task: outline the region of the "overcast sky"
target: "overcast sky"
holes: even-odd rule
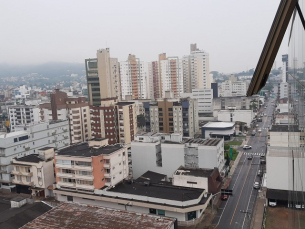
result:
[[[144,0],[110,0],[106,1],[98,0],[51,0],[47,1],[29,0],[12,0],[10,1],[1,1],[0,8],[1,31],[0,36],[0,63],[19,64],[32,64],[53,61],[84,63],[84,59],[95,57],[97,49],[109,47],[111,56],[116,57],[121,61],[126,60],[129,53],[134,54],[142,60],[147,61],[157,60],[158,54],[165,52],[169,56],[181,56],[189,54],[189,43],[196,43],[199,48],[209,53],[210,57],[210,70],[228,73],[242,71],[255,67],[264,44],[280,0],[257,0],[253,1],[239,0],[187,0],[183,1],[175,0],[156,0],[152,1]],[[278,55],[288,53],[286,37]],[[280,66],[280,59],[278,59],[278,66]]]

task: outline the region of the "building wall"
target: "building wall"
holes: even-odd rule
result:
[[[22,127],[23,131],[17,131],[12,134],[3,135],[3,138],[0,138],[0,145],[4,147],[0,151],[0,161],[1,167],[5,172],[1,174],[0,179],[2,183],[11,183],[12,177],[11,179],[10,173],[13,168],[11,164],[12,159],[16,157],[22,157],[30,154],[37,153],[40,148],[47,147],[53,147],[59,149],[67,146],[70,142],[70,138],[68,132],[68,121],[61,121],[63,122],[49,123],[42,123],[31,126],[26,128],[26,130]],[[27,136],[30,138],[23,140],[18,140],[19,137],[23,137]],[[16,138],[17,142],[14,142]]]
[[[15,126],[22,125],[31,125],[37,123],[39,123],[41,120],[39,112],[40,114],[40,112],[39,108],[35,106],[28,106],[24,105],[26,106],[12,106],[8,107],[8,116],[10,123],[10,127],[11,131],[15,131]]]
[[[268,134],[269,137],[270,135],[270,140],[269,138],[268,142],[270,145],[271,146],[290,147],[300,147],[301,142],[303,145],[304,141],[305,140],[300,140],[300,132],[280,132],[270,131]],[[303,134],[302,135],[303,137]]]
[[[105,174],[104,163],[105,165],[104,157],[101,155],[99,156],[92,157],[92,170],[93,168],[92,174],[94,178],[93,180],[93,184],[95,189],[99,189],[104,187],[106,182],[104,174]]]
[[[173,185],[178,186],[194,188],[198,188],[208,190],[208,178],[206,177],[199,177],[183,175],[174,175],[173,178]],[[191,182],[193,183],[190,183]],[[197,184],[194,184],[195,183]]]
[[[254,114],[252,110],[221,110],[217,112],[217,119],[218,121],[231,122],[242,122],[246,123],[249,128],[254,116]]]

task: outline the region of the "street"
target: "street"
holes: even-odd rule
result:
[[[260,164],[260,156],[266,153],[268,129],[271,124],[271,120],[274,108],[271,97],[267,103],[266,102],[267,108],[261,113],[265,113],[268,115],[263,117],[263,121],[258,123],[257,129],[262,129],[261,133],[256,132],[256,136],[251,136],[247,144],[252,146],[252,149],[243,150],[242,146],[237,149],[239,152],[243,154],[235,171],[232,177],[230,184],[228,188],[233,190],[233,195],[229,197],[227,201],[223,200],[213,221],[214,228],[223,229],[227,229],[232,228],[236,229],[245,228],[250,228],[252,214],[255,204],[258,190],[253,188],[254,182],[259,181],[261,184],[261,177],[257,176],[258,170],[263,168]],[[246,157],[251,154],[253,155],[253,159],[251,160]]]

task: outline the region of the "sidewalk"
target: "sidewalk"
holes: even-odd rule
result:
[[[263,197],[258,197],[257,201],[256,202],[255,208],[252,220],[251,227],[253,229],[260,229],[262,228],[262,224],[264,212],[264,206],[266,202],[265,198]]]

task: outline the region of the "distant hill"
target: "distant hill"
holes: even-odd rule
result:
[[[49,63],[42,64],[36,65],[12,65],[0,63],[0,78],[6,77],[19,76],[23,76],[27,75],[31,73],[38,73],[38,74],[48,78],[54,78],[71,75],[72,74],[77,74],[80,76],[85,75],[85,63],[71,63],[55,62],[51,62]]]

